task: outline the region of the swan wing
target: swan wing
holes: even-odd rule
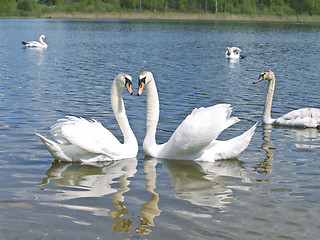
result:
[[[43,43],[36,41],[27,41],[29,42],[22,41],[22,44],[26,46],[27,47],[32,47],[39,48],[37,47],[42,48],[47,48],[47,44],[43,42]]]
[[[117,155],[121,149],[122,144],[118,140],[109,130],[103,127],[101,123],[94,120],[89,121],[85,119],[69,116],[64,119],[60,119],[56,124],[51,127],[51,134],[55,140],[59,143],[65,145],[73,145],[82,149],[88,152],[98,154],[113,155]]]
[[[290,112],[275,120],[275,124],[284,125],[294,126],[299,127],[317,127],[320,123],[320,109],[314,108],[301,108],[303,109],[298,109]]]
[[[254,133],[257,126],[257,122],[248,130],[239,136],[233,138],[226,141],[220,141],[216,140],[212,141],[210,145],[205,149],[204,154],[197,160],[206,161],[212,161],[224,159],[229,159],[238,157],[248,146]]]
[[[198,108],[194,109],[190,115],[181,123],[167,143],[167,147],[171,152],[175,152],[177,154],[190,154],[202,151],[214,140],[218,137],[221,132],[233,124],[239,121],[239,119],[235,117],[230,118],[232,110],[231,106],[228,104],[220,104],[205,108]]]
[[[42,46],[42,44],[36,41],[32,41],[26,42],[23,41],[22,43],[27,46],[30,47],[37,47]]]

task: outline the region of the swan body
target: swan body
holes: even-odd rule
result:
[[[115,160],[129,158],[133,158],[137,156],[138,148],[138,144],[135,136],[129,124],[122,97],[123,88],[126,86],[129,93],[132,94],[131,83],[132,85],[132,80],[131,76],[120,72],[116,77],[113,82],[111,90],[111,103],[113,111],[124,137],[124,144],[120,143],[116,137],[107,129],[102,126],[103,125],[95,120],[88,121],[82,118],[72,116],[68,116],[64,119],[60,119],[51,128],[51,134],[55,141],[50,140],[39,134],[36,134],[44,144],[52,156],[57,159],[67,161],[74,161],[89,162]]]
[[[271,119],[271,109],[274,91],[275,89],[275,74],[270,70],[262,72],[259,76],[258,80],[252,82],[255,84],[261,81],[266,80],[268,81],[268,90],[265,102],[263,116],[263,123],[266,124],[280,125],[284,126],[301,127],[310,127],[319,128],[320,124],[320,109],[314,108],[303,108],[292,111],[276,119]]]
[[[47,48],[47,44],[42,40],[46,39],[45,35],[41,35],[39,39],[39,42],[35,41],[30,41],[28,42],[22,41],[22,44],[26,46],[27,47],[43,48]]]
[[[227,47],[226,49],[225,56],[226,58],[231,59],[237,59],[245,57],[240,55],[240,54],[242,50],[240,48],[236,47]]]
[[[178,127],[171,137],[168,142],[158,145],[155,140],[156,130],[159,118],[159,102],[157,90],[152,72],[142,72],[139,77],[139,87],[137,95],[141,95],[144,87],[146,88],[147,102],[147,111],[146,134],[143,144],[143,149],[146,155],[157,158],[161,158],[183,160],[190,160],[213,161],[221,159],[226,159],[238,157],[242,151],[246,149],[256,128],[256,124],[246,132],[239,136],[227,141],[220,141],[216,139],[222,131],[240,120],[235,117],[230,117],[233,108],[228,104],[220,104],[205,108],[195,108],[192,112]]]

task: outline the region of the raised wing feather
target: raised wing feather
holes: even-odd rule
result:
[[[71,144],[91,153],[112,155],[114,153],[116,154],[119,148],[121,148],[121,143],[117,139],[110,131],[103,127],[100,123],[95,120],[90,121],[80,118],[69,116],[64,119],[60,119],[56,124],[51,127],[51,133],[54,139],[61,144],[67,145]]]
[[[231,106],[228,104],[219,104],[211,107],[195,109],[192,112],[180,125],[176,130],[170,139],[167,144],[169,148],[177,154],[181,153],[186,154],[191,154],[200,151],[208,146],[211,142],[217,138],[222,131],[230,126],[235,123],[239,121],[239,119],[235,117],[230,118],[232,110]]]

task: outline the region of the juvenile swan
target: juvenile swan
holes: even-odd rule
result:
[[[236,47],[227,47],[226,49],[225,56],[226,58],[235,59],[243,58],[244,57],[240,55],[240,54],[242,50],[240,48]]]
[[[90,121],[80,118],[69,116],[64,119],[60,119],[56,124],[51,127],[51,134],[56,142],[50,140],[36,133],[45,145],[52,156],[57,159],[67,161],[75,161],[90,162],[102,160],[115,160],[129,158],[133,158],[137,156],[138,148],[138,144],[135,136],[129,124],[122,97],[123,88],[126,87],[129,93],[133,93],[131,88],[132,80],[131,76],[120,72],[114,79],[111,90],[111,103],[113,111],[124,137],[124,144],[120,143],[116,137],[107,129],[103,127],[101,123],[94,120]]]
[[[319,128],[320,122],[320,109],[314,108],[303,108],[292,111],[276,119],[271,119],[271,110],[272,102],[275,86],[275,74],[270,70],[262,72],[257,80],[253,82],[255,84],[263,80],[268,80],[268,90],[264,106],[263,119],[263,124],[269,124],[289,126],[296,127],[315,127]]]
[[[143,144],[143,149],[145,154],[151,157],[184,160],[190,160],[213,161],[222,159],[226,159],[238,157],[242,151],[246,149],[255,131],[256,124],[250,129],[241,135],[226,141],[218,141],[216,139],[222,131],[240,120],[235,117],[230,117],[232,110],[231,106],[227,104],[220,104],[205,108],[195,108],[192,112],[180,125],[172,135],[168,142],[158,145],[155,138],[157,125],[159,118],[159,102],[157,89],[152,72],[143,71],[139,77],[139,86],[137,95],[140,96],[145,86],[146,89],[147,101],[147,110],[146,135]]]
[[[26,46],[27,47],[45,48],[47,48],[47,44],[42,40],[46,39],[45,35],[41,35],[39,39],[39,42],[35,41],[30,41],[28,42],[22,41],[22,44]]]

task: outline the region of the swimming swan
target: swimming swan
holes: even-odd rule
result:
[[[28,42],[22,41],[22,44],[26,46],[27,47],[45,48],[47,48],[47,44],[42,40],[46,39],[45,35],[41,35],[39,39],[39,42],[35,41],[32,41]]]
[[[195,108],[192,112],[180,125],[172,135],[168,142],[158,145],[155,138],[157,125],[159,118],[159,102],[157,89],[152,72],[143,71],[139,77],[139,86],[137,95],[140,96],[145,86],[146,89],[147,105],[146,135],[143,144],[143,149],[146,155],[157,158],[161,158],[183,160],[189,160],[212,161],[223,159],[235,158],[239,156],[241,152],[246,149],[256,128],[256,124],[246,132],[239,136],[226,141],[220,141],[216,140],[219,134],[225,129],[239,121],[238,117],[230,117],[233,108],[228,104],[220,104],[205,108]]]
[[[111,105],[116,119],[124,136],[124,144],[120,143],[116,137],[107,129],[103,127],[101,123],[96,121],[97,120],[88,121],[82,118],[71,116],[58,120],[56,124],[51,127],[51,134],[56,142],[47,139],[39,134],[36,133],[45,145],[48,150],[54,158],[66,161],[77,161],[88,162],[114,160],[129,158],[133,158],[137,156],[138,148],[138,144],[135,136],[129,124],[122,97],[123,88],[126,87],[129,93],[133,93],[131,88],[132,80],[131,76],[120,72],[114,79],[111,89]]]
[[[276,119],[271,119],[271,110],[272,102],[275,86],[275,74],[270,70],[262,72],[259,76],[258,80],[252,82],[255,84],[263,80],[268,80],[268,90],[264,106],[263,119],[263,124],[269,124],[289,126],[296,127],[315,127],[319,128],[320,122],[320,109],[314,108],[303,108],[292,111]]]
[[[235,59],[243,58],[245,57],[240,55],[240,54],[242,50],[240,48],[236,47],[227,47],[226,49],[225,56],[226,58]]]

